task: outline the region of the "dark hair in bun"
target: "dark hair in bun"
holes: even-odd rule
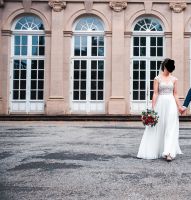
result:
[[[174,62],[175,64],[175,61],[171,59],[167,58],[162,62],[161,67],[161,69],[163,72],[165,67],[169,73],[170,71],[170,73],[174,71],[175,67]]]

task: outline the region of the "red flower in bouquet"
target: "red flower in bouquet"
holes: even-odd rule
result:
[[[141,119],[144,125],[153,127],[154,126],[158,123],[159,116],[156,114],[158,113],[153,110],[147,109],[147,110],[142,112]]]

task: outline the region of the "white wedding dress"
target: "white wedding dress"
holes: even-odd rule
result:
[[[139,150],[137,156],[138,158],[149,159],[156,159],[162,157],[164,157],[169,154],[173,159],[178,154],[182,154],[179,145],[179,124],[178,111],[174,96],[173,97],[174,81],[177,79],[171,75],[169,83],[162,81],[160,75],[154,78],[159,82],[159,93],[156,104],[154,110],[158,113],[159,117],[158,123],[153,127],[146,126],[140,145]]]

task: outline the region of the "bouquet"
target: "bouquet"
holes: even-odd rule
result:
[[[153,127],[154,126],[158,123],[159,115],[158,117],[157,112],[153,111],[155,110],[148,109],[147,110],[142,112],[141,119],[144,125]]]

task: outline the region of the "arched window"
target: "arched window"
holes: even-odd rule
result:
[[[134,31],[163,31],[163,29],[159,21],[153,18],[145,18],[140,20],[136,23],[136,24],[134,28]]]
[[[101,20],[96,17],[90,16],[86,17],[83,17],[78,20],[76,25],[75,27],[75,31],[87,31],[85,32],[90,31],[104,31],[104,28]]]
[[[13,112],[27,112],[25,113],[34,112],[44,112],[44,69],[45,47],[45,39],[44,28],[43,23],[41,19],[35,16],[25,16],[16,20],[13,25],[12,32],[13,32],[12,37],[12,73],[11,80],[12,84],[11,93],[11,102],[10,111]]]
[[[72,73],[72,95],[71,110],[74,112],[83,112],[87,113],[92,112],[104,112],[104,85],[105,51],[104,28],[102,21],[98,17],[94,16],[85,16],[78,19],[74,25],[73,47],[72,64],[73,62]]]
[[[35,16],[25,16],[27,17],[23,17],[19,19],[16,23],[14,30],[29,30],[27,31],[32,30],[44,30],[44,26],[42,20]]]
[[[132,47],[132,52],[131,57],[132,61],[131,74],[131,83],[132,87],[131,98],[131,106],[132,112],[139,112],[145,108],[149,104],[153,94],[153,81],[155,76],[157,76],[160,66],[161,61],[164,59],[164,33],[163,29],[162,24],[158,19],[149,17],[145,17],[140,19],[136,21],[133,28]]]

